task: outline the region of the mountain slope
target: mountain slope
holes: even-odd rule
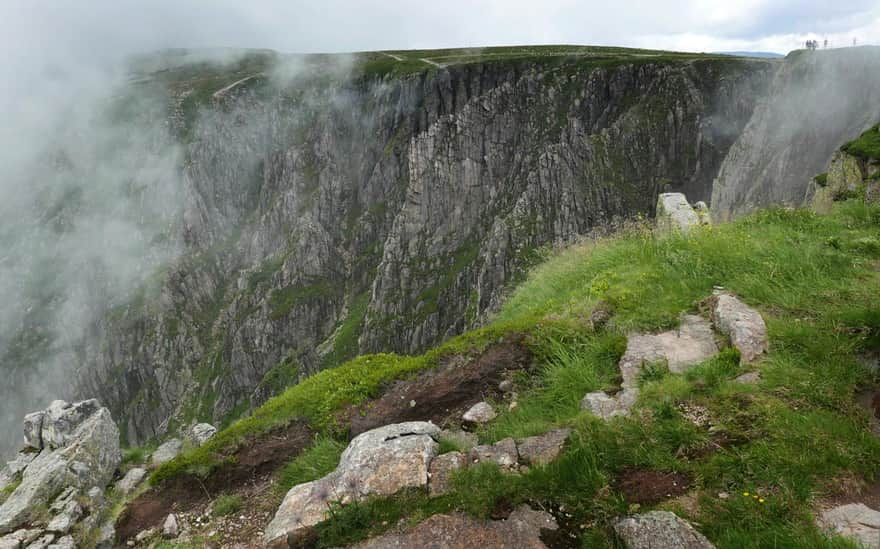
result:
[[[138,85],[168,96],[171,128],[183,145],[183,214],[177,229],[185,250],[178,261],[159,272],[136,299],[96,324],[85,346],[76,394],[98,395],[121,421],[126,439],[133,444],[164,436],[199,419],[218,423],[264,401],[280,388],[363,351],[417,352],[477,324],[499,305],[502,292],[545,245],[559,243],[641,213],[651,215],[655,194],[665,188],[683,190],[695,199],[706,198],[718,167],[768,81],[774,65],[762,61],[620,49],[550,47],[470,51],[390,52],[339,58],[320,56],[291,59],[258,52],[221,67],[186,64],[143,76]]]

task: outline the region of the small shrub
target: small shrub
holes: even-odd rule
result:
[[[234,494],[226,494],[218,497],[215,501],[213,506],[212,515],[215,517],[225,516],[233,514],[239,511],[243,505],[243,501],[240,495]]]
[[[122,464],[140,465],[145,462],[147,456],[147,452],[143,447],[127,448],[123,452]]]
[[[814,178],[815,183],[819,186],[823,188],[827,186],[828,173],[821,173],[823,174],[816,175]]]

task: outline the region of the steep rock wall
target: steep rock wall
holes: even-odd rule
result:
[[[119,419],[129,443],[140,443],[198,419],[222,422],[309,374],[363,351],[416,352],[478,323],[498,305],[504,291],[541,246],[568,241],[592,229],[638,213],[650,215],[659,191],[685,191],[692,200],[707,199],[719,166],[768,85],[774,64],[736,59],[656,60],[608,64],[572,60],[553,64],[527,62],[479,63],[400,78],[360,78],[340,83],[313,82],[280,90],[252,82],[213,98],[213,105],[194,125],[173,112],[172,122],[188,140],[181,233],[189,252],[159,275],[135,303],[117,310],[94,326],[83,356],[75,393],[99,396]]]
[[[880,120],[880,47],[863,47],[823,51],[797,51],[788,56],[774,79],[769,93],[760,103],[753,116],[725,160],[713,187],[711,202],[713,213],[719,220],[726,220],[759,207],[775,204],[804,205],[809,199],[810,184],[814,176],[824,171],[837,148]]]

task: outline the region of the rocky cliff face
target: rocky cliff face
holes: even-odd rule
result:
[[[724,162],[713,187],[711,205],[714,215],[724,220],[763,206],[782,203],[798,206],[808,202],[810,185],[814,176],[824,171],[837,148],[880,120],[880,48],[864,47],[824,51],[800,51],[790,54],[774,78],[769,94],[763,99]]]
[[[187,252],[147,283],[139,297],[92,326],[87,343],[80,348],[81,364],[75,393],[99,397],[113,412],[130,444],[166,434],[197,419],[223,421],[320,368],[365,351],[416,352],[478,323],[498,304],[504,290],[542,246],[559,243],[636,213],[651,214],[659,191],[684,191],[692,200],[707,199],[719,167],[767,87],[775,66],[771,62],[709,58],[664,60],[647,57],[638,61],[600,62],[581,59],[474,63],[402,76],[299,77],[280,86],[264,69],[230,83],[195,79],[173,82],[169,123],[185,145],[183,214],[178,228]],[[195,117],[195,97],[203,107]]]

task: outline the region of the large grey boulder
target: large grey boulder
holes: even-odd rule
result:
[[[769,347],[767,328],[762,316],[756,311],[731,294],[717,289],[711,298],[712,308],[712,318],[717,328],[730,338],[731,345],[739,350],[742,362],[747,363],[752,362],[768,351]]]
[[[23,422],[24,443],[25,449],[40,451],[43,447],[42,436],[42,428],[45,415],[45,411],[40,411],[26,415]]]
[[[296,486],[287,493],[275,516],[265,531],[264,542],[271,547],[287,547],[288,538],[295,539],[309,528],[326,519],[330,503],[337,502],[347,503],[372,495],[391,495],[405,488],[426,487],[428,480],[430,463],[438,453],[439,446],[433,437],[439,434],[439,428],[431,422],[408,422],[383,427],[365,432],[353,439],[342,455],[337,469],[322,479]]]
[[[684,194],[680,193],[664,193],[659,195],[656,210],[656,223],[658,228],[662,231],[676,231],[684,233],[688,232],[694,227],[708,222],[708,215],[702,216],[689,204]]]
[[[71,405],[56,400],[46,411],[41,436],[44,448],[26,467],[21,476],[21,483],[0,507],[0,534],[8,533],[34,518],[39,508],[47,506],[56,495],[70,488],[82,494],[94,487],[103,487],[108,484],[121,460],[118,430],[106,408],[95,408],[95,400]]]
[[[167,441],[161,445],[153,452],[151,460],[154,466],[159,466],[174,459],[181,452],[183,444],[181,440],[174,438]]]
[[[867,548],[875,548],[880,547],[880,512],[870,508],[860,503],[853,503],[836,507],[822,512],[818,519],[819,524],[826,529],[836,534],[852,539]]]
[[[665,511],[652,511],[647,513],[627,517],[617,520],[613,525],[614,530],[628,549],[714,549],[714,545],[688,523],[673,513]]]

